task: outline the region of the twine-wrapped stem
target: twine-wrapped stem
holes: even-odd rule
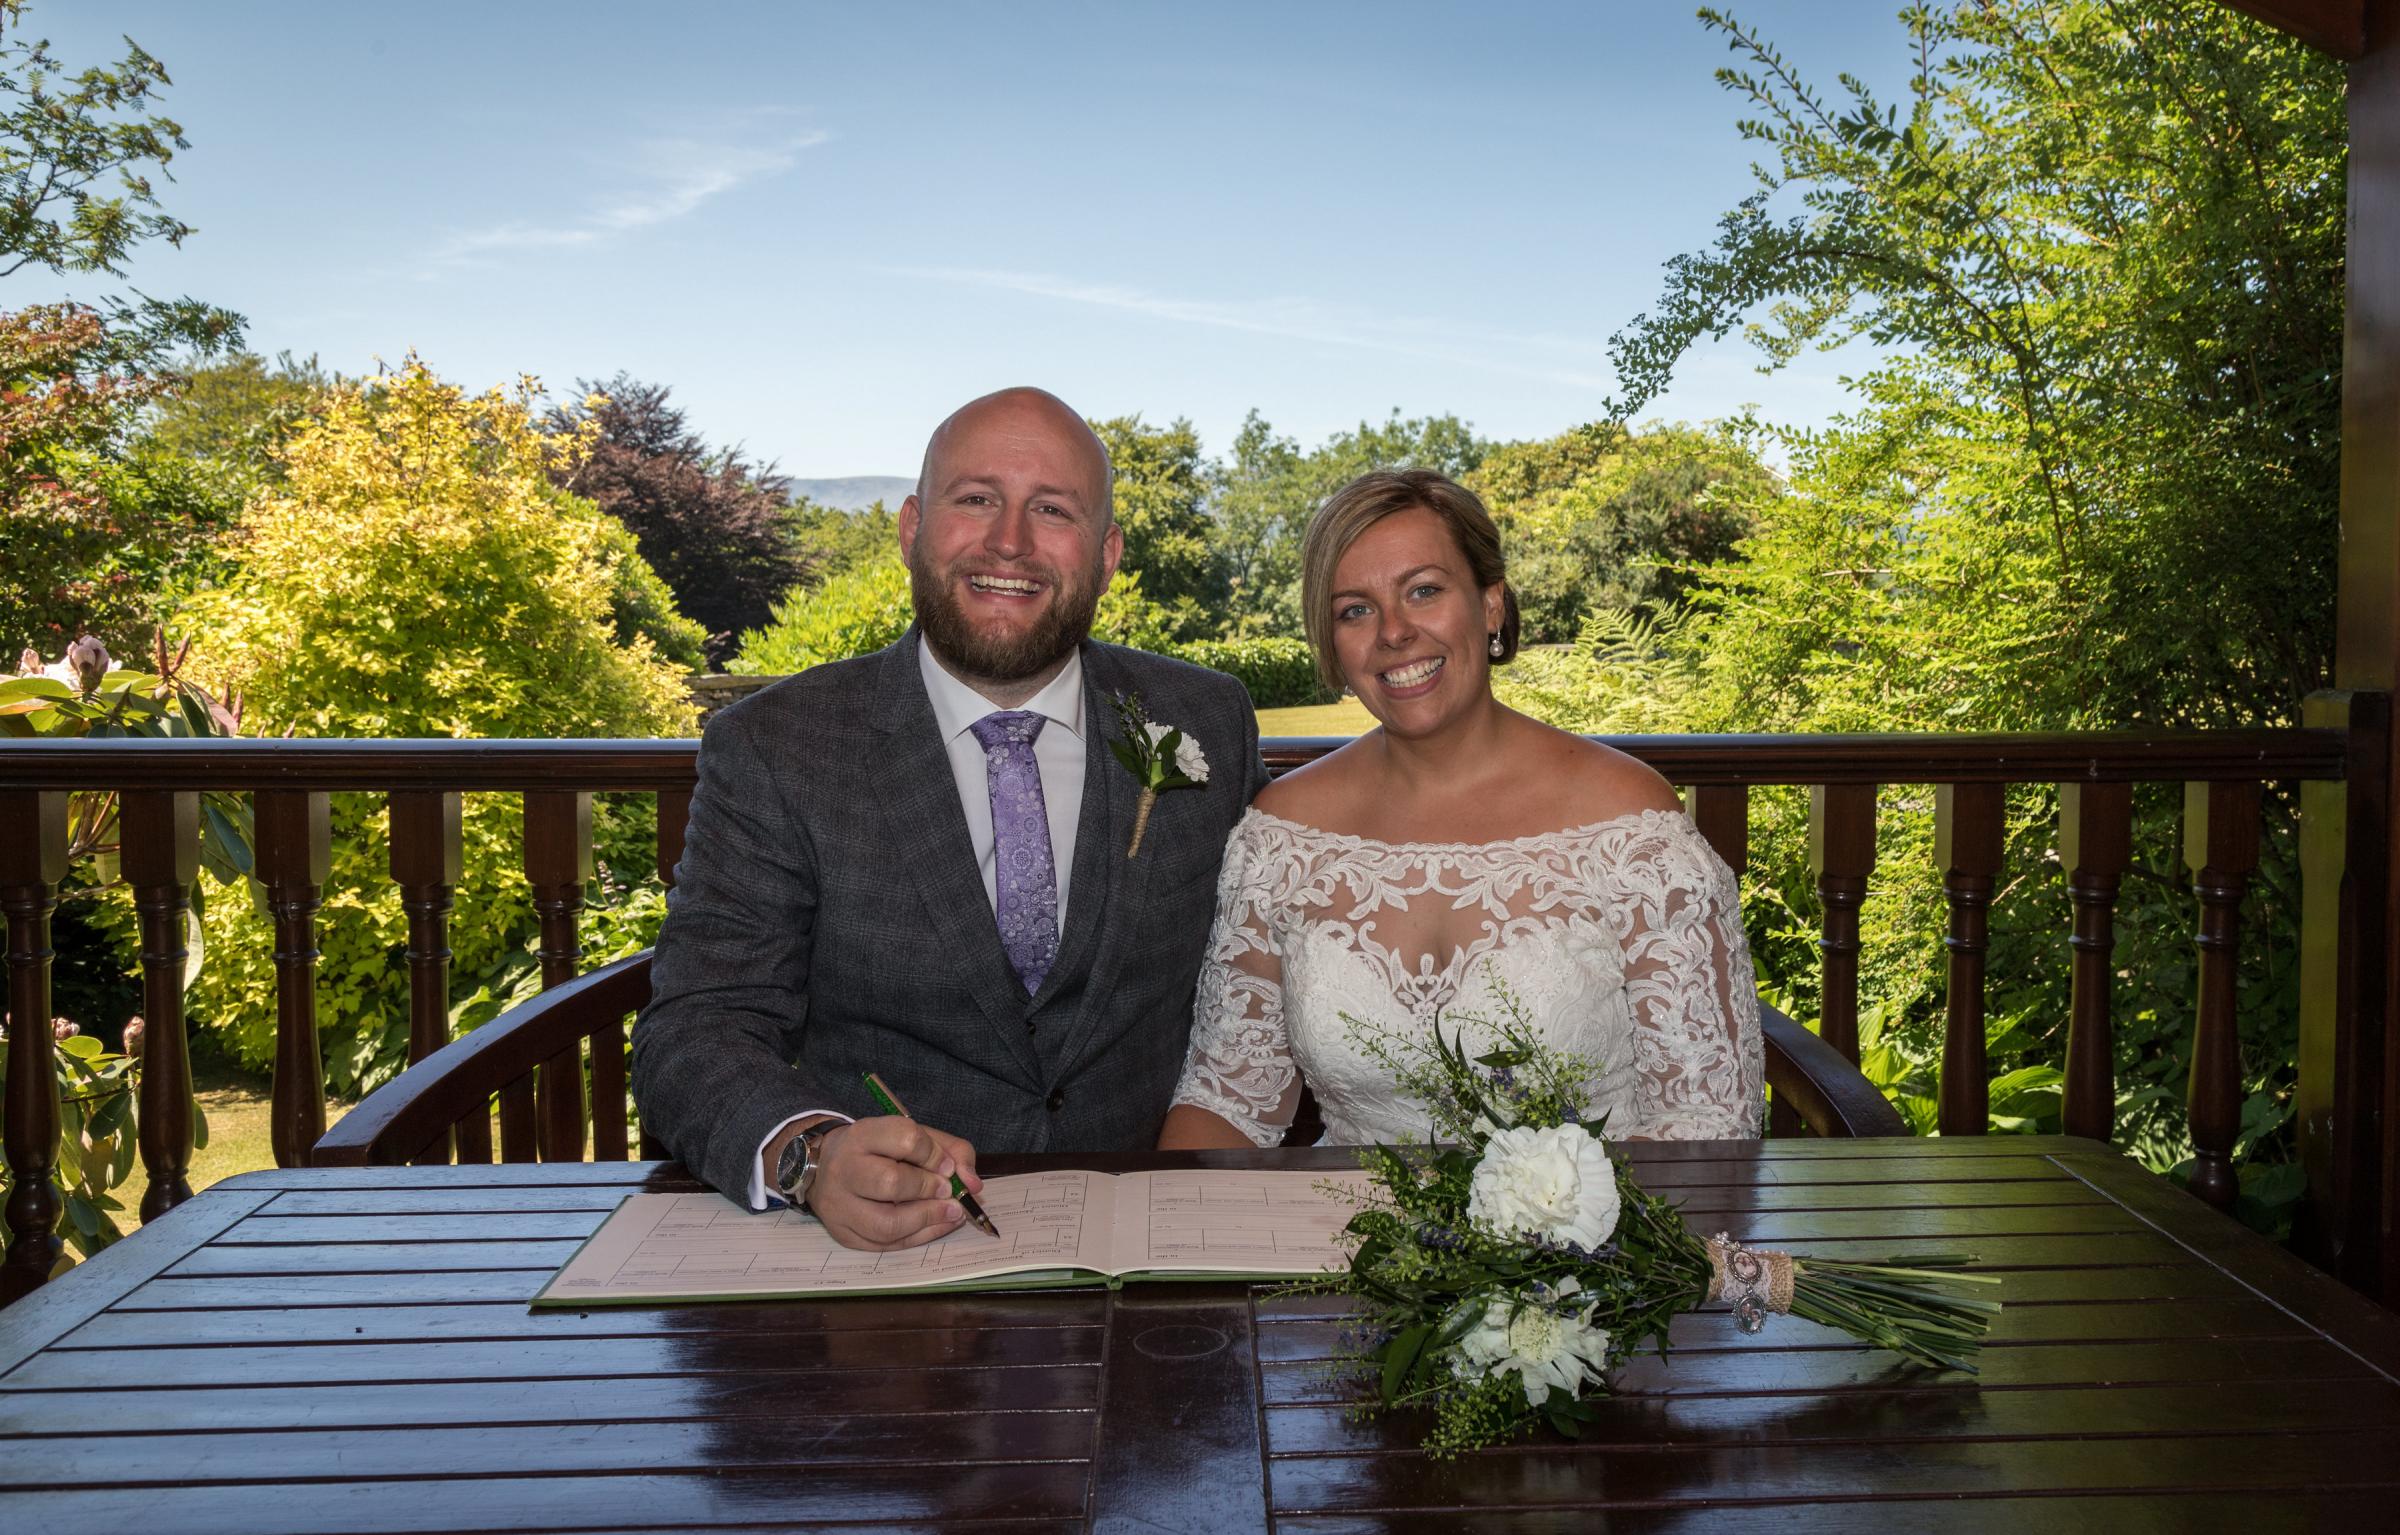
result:
[[[1155,788],[1144,787],[1139,797],[1134,827],[1126,856],[1130,859],[1137,855],[1159,792]]]

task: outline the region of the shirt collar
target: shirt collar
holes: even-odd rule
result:
[[[919,649],[920,670],[942,740],[949,742],[1000,707],[945,670],[920,634]],[[1058,675],[1018,709],[1038,713],[1081,739],[1084,725],[1081,652],[1078,646]]]

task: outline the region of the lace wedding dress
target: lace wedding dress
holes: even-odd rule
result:
[[[1343,1016],[1424,1038],[1438,1015],[1448,1033],[1462,1016],[1501,1017],[1495,983],[1508,987],[1547,1043],[1580,1054],[1599,1074],[1587,1120],[1606,1113],[1609,1138],[1755,1138],[1763,1112],[1763,1063],[1753,978],[1733,876],[1681,812],[1641,811],[1579,828],[1488,844],[1383,843],[1309,828],[1252,808],[1232,833],[1220,879],[1218,909],[1200,976],[1191,1047],[1174,1101],[1214,1111],[1263,1147],[1276,1144],[1295,1116],[1302,1081],[1314,1090],[1331,1144],[1422,1141],[1429,1125],[1421,1107],[1399,1094],[1385,1069],[1363,1051]]]

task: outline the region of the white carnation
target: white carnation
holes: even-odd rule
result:
[[[1202,749],[1189,734],[1184,734],[1178,742],[1175,757],[1176,771],[1197,785],[1208,781],[1209,767]],[[1152,722],[1146,726],[1154,748],[1178,727]]]
[[[1578,1312],[1543,1304],[1539,1295],[1520,1304],[1504,1296],[1489,1300],[1479,1321],[1460,1339],[1452,1366],[1457,1374],[1468,1377],[1517,1372],[1529,1403],[1539,1407],[1554,1386],[1572,1394],[1578,1393],[1586,1377],[1600,1378],[1611,1338],[1605,1330],[1591,1325],[1589,1307]],[[1563,1281],[1551,1295],[1561,1301],[1579,1292],[1579,1283],[1571,1278]]]
[[[1579,1125],[1568,1124],[1542,1129],[1515,1127],[1492,1133],[1471,1178],[1468,1214],[1506,1235],[1536,1235],[1593,1250],[1606,1241],[1617,1227],[1621,1204],[1615,1169],[1602,1142]]]

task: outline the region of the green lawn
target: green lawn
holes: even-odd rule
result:
[[[1354,698],[1346,698],[1334,704],[1258,711],[1259,728],[1263,736],[1358,736],[1374,728],[1376,722],[1371,714]]]

